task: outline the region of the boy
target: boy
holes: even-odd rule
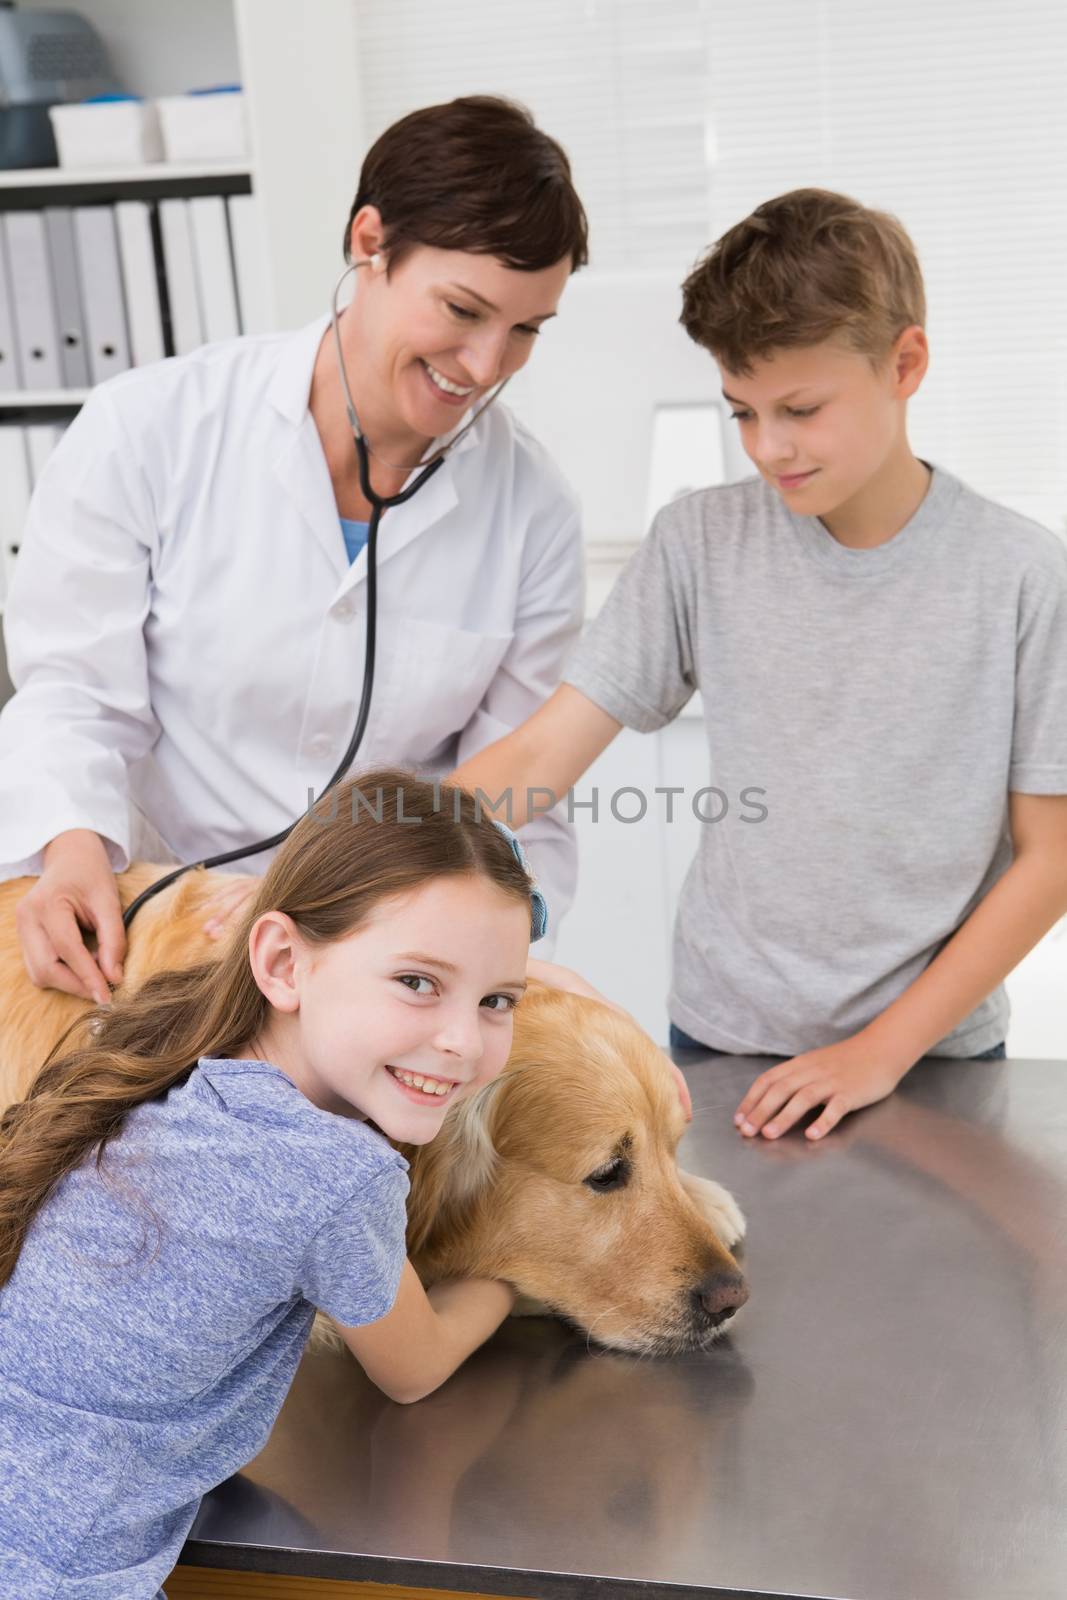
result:
[[[569,663],[562,686],[529,721],[456,771],[456,781],[494,797],[510,786],[518,825],[529,786],[565,793],[624,725],[651,732],[673,719],[696,688],[703,690],[713,784],[732,792],[760,785],[766,816],[706,825],[682,892],[674,938],[670,1040],[725,1052],[786,1057],[754,1081],[734,1115],[741,1132],[775,1138],[820,1105],[806,1135],[818,1140],[847,1112],[885,1097],[922,1055],[1000,1057],[1009,1014],[1002,980],[1067,909],[1067,550],[1051,532],[981,497],[910,450],[905,412],[928,367],[923,282],[912,244],[897,220],[836,194],[805,188],[766,203],[720,239],[683,285],[683,326],[714,358],[756,478],[691,494],[664,508]]]

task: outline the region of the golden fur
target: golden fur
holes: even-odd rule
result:
[[[645,1353],[703,1346],[721,1330],[711,1312],[738,1299],[739,1269],[729,1249],[742,1237],[745,1223],[732,1197],[718,1185],[679,1171],[674,1153],[685,1122],[665,1056],[631,1019],[603,1004],[534,983],[516,1011],[513,1049],[502,1076],[451,1109],[437,1138],[424,1147],[403,1147],[410,1164],[408,1251],[424,1283],[455,1275],[493,1276],[511,1281],[527,1297],[572,1321],[606,1346]],[[0,1107],[20,1097],[52,1046],[89,1003],[68,995],[34,988],[23,966],[13,913],[18,900],[37,880],[24,878],[0,884]],[[153,971],[190,965],[222,950],[203,933],[206,901],[226,879],[193,871],[141,908],[131,930],[123,987],[131,991]],[[166,870],[140,863],[118,877],[123,906]],[[620,1160],[624,1180],[608,1188],[612,1162]]]

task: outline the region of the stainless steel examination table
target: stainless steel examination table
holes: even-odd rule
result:
[[[682,1164],[733,1189],[749,1220],[744,1262],[752,1293],[730,1336],[707,1353],[644,1361],[587,1347],[585,1339],[551,1320],[511,1320],[437,1395],[406,1409],[384,1400],[346,1356],[308,1355],[265,1451],[205,1500],[182,1558],[185,1565],[552,1599],[576,1596],[815,1596],[849,1600],[1065,1600],[1067,1584],[1067,1061],[921,1062],[890,1099],[850,1118],[818,1147],[795,1132],[779,1142],[743,1141],[731,1124],[736,1103],[765,1062],[681,1053],[696,1112],[681,1149]]]

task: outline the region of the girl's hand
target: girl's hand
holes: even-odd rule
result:
[[[251,895],[259,888],[260,880],[258,876],[248,876],[221,886],[204,905],[209,914],[209,919],[203,925],[203,931],[213,940],[219,940],[235,923]]]
[[[409,1259],[403,1267],[394,1307],[376,1322],[348,1327],[337,1322],[338,1331],[371,1380],[392,1400],[407,1404],[433,1392],[496,1330],[515,1305],[516,1291],[509,1283],[487,1279],[451,1279],[424,1290]]]
[[[804,1131],[809,1140],[819,1139],[832,1129],[846,1113],[881,1100],[891,1093],[915,1061],[888,1056],[884,1050],[870,1044],[861,1033],[834,1045],[806,1052],[765,1071],[752,1084],[735,1113],[734,1122],[746,1137],[761,1132],[768,1139],[778,1138],[814,1107],[823,1105],[823,1113]]]
[[[562,965],[541,961],[531,957],[528,961],[527,977],[554,987],[599,1001],[627,1017],[632,1015],[621,1006],[598,991],[576,972]],[[692,1103],[687,1083],[681,1071],[665,1052],[665,1058],[674,1077],[679,1096],[687,1121],[692,1121]]]

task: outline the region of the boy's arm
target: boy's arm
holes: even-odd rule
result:
[[[672,505],[660,513],[567,662],[566,680],[524,724],[457,767],[451,779],[467,789],[482,789],[487,805],[507,824],[518,827],[562,798],[625,724],[642,732],[656,731],[674,718],[698,687],[691,643],[695,583],[689,551],[705,531],[699,497],[689,497],[681,510]]]
[[[532,814],[548,810],[565,794],[624,726],[573,686],[564,682],[532,716],[507,736],[484,748],[454,771],[448,780],[470,791],[481,790],[491,811],[513,828],[521,827]]]
[[[405,1405],[423,1398],[442,1384],[501,1324],[513,1308],[516,1293],[509,1284],[489,1279],[456,1279],[424,1289],[409,1259],[403,1267],[397,1297],[390,1311],[376,1322],[360,1326],[338,1326],[338,1331],[369,1377],[390,1398]]]
[[[1067,910],[1067,796],[1011,793],[1009,797],[1014,860],[930,964],[889,1007],[857,1035],[836,1045],[799,1055],[757,1077],[734,1115],[743,1132],[776,1137],[816,1106],[824,1103],[824,1113],[805,1130],[809,1138],[822,1137],[846,1113],[885,1097],[927,1050],[955,1027],[1005,978]]]
[[[563,683],[538,711],[511,734],[489,746],[454,771],[449,781],[484,795],[494,811],[508,826],[521,827],[533,808],[546,811],[566,793],[624,726],[569,683]],[[609,1005],[615,1005],[568,968],[530,959],[527,974],[557,988],[588,995]],[[670,1061],[687,1121],[692,1119],[692,1106],[685,1078]]]
[[[911,1056],[909,1066],[964,1018],[1002,981],[1067,910],[1067,795],[1036,795],[1013,793],[1009,795],[1010,821],[1014,861],[926,969],[867,1030],[904,1055]]]

